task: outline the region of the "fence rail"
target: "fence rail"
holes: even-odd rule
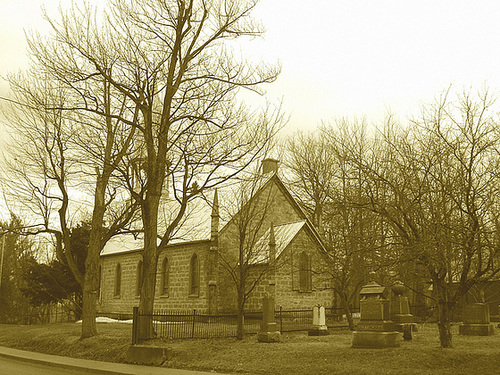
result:
[[[139,324],[147,324],[150,320],[153,326],[153,330],[157,338],[168,339],[205,338],[236,337],[237,333],[237,314],[204,314],[196,310],[184,311],[157,311],[151,315],[139,314],[138,309],[134,307],[133,322],[133,340],[135,344],[138,340]],[[288,310],[281,307],[275,310],[275,321],[278,325],[278,329],[282,332],[302,331],[312,329],[312,309],[298,310]],[[256,334],[259,330],[263,312],[244,312],[244,325],[246,334]],[[347,322],[340,309],[326,309],[326,323],[329,328],[336,328],[347,327]],[[353,311],[355,321],[359,315],[359,309]]]

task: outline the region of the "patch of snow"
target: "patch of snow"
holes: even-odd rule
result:
[[[133,320],[132,319],[126,320],[121,320],[113,319],[106,317],[96,317],[96,322],[99,323],[121,323],[132,324]],[[81,324],[83,320],[79,320],[75,322]]]

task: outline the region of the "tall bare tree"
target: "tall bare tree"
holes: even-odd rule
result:
[[[274,255],[272,250],[274,232],[272,218],[272,208],[275,204],[278,188],[272,180],[271,174],[262,175],[258,173],[247,177],[231,189],[226,188],[225,207],[221,210],[223,215],[232,218],[226,226],[226,242],[220,244],[218,255],[219,262],[223,270],[223,275],[228,277],[229,286],[233,286],[236,292],[237,324],[237,338],[241,340],[244,336],[244,313],[246,305],[256,287],[268,277],[272,277],[272,272],[276,266],[275,242],[274,246]]]
[[[9,146],[7,178],[4,182],[8,196],[21,203],[38,218],[37,227],[31,227],[26,233],[33,234],[45,232],[54,235],[58,259],[69,266],[83,290],[83,311],[82,338],[96,335],[95,317],[98,288],[98,265],[100,251],[112,236],[125,228],[134,215],[136,202],[122,199],[119,182],[113,174],[129,152],[135,135],[137,115],[127,109],[126,98],[118,96],[104,80],[90,74],[85,68],[74,63],[76,57],[70,48],[53,39],[46,43],[41,37],[33,37],[30,42],[34,67],[24,75],[11,76],[10,81],[16,100],[7,117],[13,140]],[[89,249],[85,264],[85,274],[78,267],[71,249],[70,232],[75,215],[82,210],[91,213],[91,228]]]
[[[127,159],[135,162],[133,166],[120,168],[122,175],[135,175],[140,191],[132,190],[132,200],[141,206],[144,237],[143,265],[144,279],[141,293],[140,312],[150,314],[153,308],[157,259],[184,215],[188,201],[201,192],[233,176],[248,165],[262,150],[281,122],[279,111],[253,112],[237,99],[238,89],[244,88],[260,93],[259,84],[274,81],[280,68],[263,65],[252,66],[243,58],[237,58],[230,45],[236,38],[261,36],[263,29],[249,16],[257,1],[132,1],[112,0],[103,12],[86,5],[82,7],[74,5],[56,20],[47,18],[53,28],[49,40],[37,35],[31,37],[30,46],[39,66],[79,99],[62,109],[90,113],[109,128],[117,124],[128,128],[126,135],[117,131],[123,149],[113,146],[107,150],[109,137],[100,137],[101,144],[90,150],[100,150],[104,156],[112,154],[113,160],[105,162],[101,171],[96,174],[96,227],[102,219],[103,190],[108,187],[106,183],[130,149],[133,153]],[[171,181],[171,196],[178,204],[169,216],[171,220],[158,228],[158,213],[166,179]],[[141,335],[146,338],[152,336],[151,325]],[[101,249],[103,236],[97,229],[94,236],[101,239]],[[93,251],[93,260],[97,259],[99,251]],[[95,270],[95,260],[88,270]],[[95,281],[90,292],[95,295]],[[91,248],[97,241],[91,238]]]
[[[358,170],[349,163],[350,153],[356,152],[359,158],[363,158],[368,146],[368,137],[365,124],[357,120],[351,122],[346,119],[338,119],[332,124],[323,123],[320,127],[319,132],[307,134],[298,133],[289,140],[287,146],[287,165],[291,172],[291,181],[294,186],[297,198],[320,230],[326,249],[324,256],[326,268],[322,270],[323,275],[329,278],[336,297],[347,316],[350,328],[355,329],[351,314],[351,308],[355,303],[357,293],[364,282],[370,270],[375,271],[384,267],[382,260],[383,238],[380,231],[380,220],[360,207],[363,197],[362,186],[363,182]]]
[[[49,48],[37,42],[37,49],[48,70],[53,69],[55,56],[68,57],[60,75],[72,87],[89,95],[85,105],[100,97],[100,93],[89,87],[81,89],[80,81],[90,79],[102,80],[104,87],[113,93],[110,107],[114,110],[112,119],[125,117],[115,110],[120,107],[129,115],[127,124],[135,127],[141,132],[134,149],[141,161],[137,173],[141,176],[144,195],[133,192],[134,199],[141,205],[144,240],[143,262],[144,276],[140,304],[140,313],[149,314],[153,308],[156,270],[158,255],[165,247],[185,212],[187,202],[206,188],[210,188],[230,177],[249,164],[263,148],[281,120],[268,112],[261,115],[252,111],[239,101],[237,95],[239,89],[244,88],[260,93],[259,84],[275,81],[279,71],[278,67],[251,64],[235,55],[232,44],[236,38],[260,36],[264,29],[249,16],[258,1],[168,1],[150,0],[138,2],[134,1],[112,0],[101,18],[88,5],[81,8],[74,6],[66,13],[62,13],[59,21],[51,21],[55,41]],[[167,223],[158,228],[158,213],[166,179],[171,181],[172,196],[178,204]],[[74,66],[86,68],[86,75],[72,74]],[[153,334],[150,327],[140,334],[146,338]]]
[[[362,161],[356,158],[351,159],[360,169],[367,181],[364,190],[368,198],[366,207],[381,216],[387,224],[391,226],[400,243],[401,259],[415,261],[426,270],[428,278],[432,281],[434,293],[438,308],[438,324],[441,347],[452,347],[451,322],[452,312],[460,299],[478,282],[495,277],[500,270],[496,257],[498,253],[498,205],[494,197],[498,194],[498,150],[499,140],[496,126],[498,119],[491,113],[494,102],[486,91],[475,98],[469,93],[460,94],[455,102],[449,102],[447,91],[432,105],[424,106],[421,118],[413,122],[410,127],[402,128],[389,123],[372,147],[372,156]]]

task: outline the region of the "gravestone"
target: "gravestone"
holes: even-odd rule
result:
[[[322,336],[329,335],[328,329],[326,325],[325,310],[324,306],[318,305],[313,307],[313,327],[308,332],[308,336]]]
[[[359,348],[375,348],[398,347],[400,344],[400,333],[394,330],[394,326],[390,316],[390,301],[386,298],[387,294],[386,288],[381,286],[373,281],[361,289],[360,294],[360,322],[357,324],[356,329],[353,333],[353,340],[352,347]]]
[[[462,315],[463,323],[459,327],[459,334],[464,335],[485,336],[494,335],[494,328],[490,321],[489,306],[484,303],[472,303],[464,306]]]
[[[407,296],[403,296],[405,289],[404,285],[400,282],[396,282],[391,288],[393,295],[391,301],[391,318],[394,323],[394,329],[399,332],[403,332],[403,338],[406,340],[411,340],[413,331],[417,332],[417,326],[415,322],[414,317],[410,312],[409,304]]]
[[[275,322],[274,313],[275,306],[274,302],[274,298],[266,295],[263,299],[263,319],[260,326],[260,330],[257,336],[258,342],[266,342],[271,343],[276,342],[280,342],[280,333],[277,329],[277,323]]]

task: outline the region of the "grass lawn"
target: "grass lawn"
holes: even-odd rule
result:
[[[488,337],[458,336],[458,327],[454,325],[454,349],[440,349],[439,345],[436,325],[423,325],[410,342],[401,341],[401,348],[379,349],[354,349],[350,347],[352,339],[351,333],[346,330],[333,331],[330,336],[320,337],[310,337],[304,332],[284,334],[281,343],[275,344],[258,343],[255,336],[250,336],[241,341],[231,338],[207,340],[178,340],[149,342],[153,345],[163,345],[171,348],[175,356],[165,365],[169,367],[232,373],[269,374],[452,374],[500,374],[500,334]],[[67,323],[50,325],[27,326],[0,325],[0,345],[55,354],[84,358],[119,362],[123,361],[125,352],[130,343],[131,325],[115,323],[107,324],[98,324],[99,336],[79,341],[80,325]]]

